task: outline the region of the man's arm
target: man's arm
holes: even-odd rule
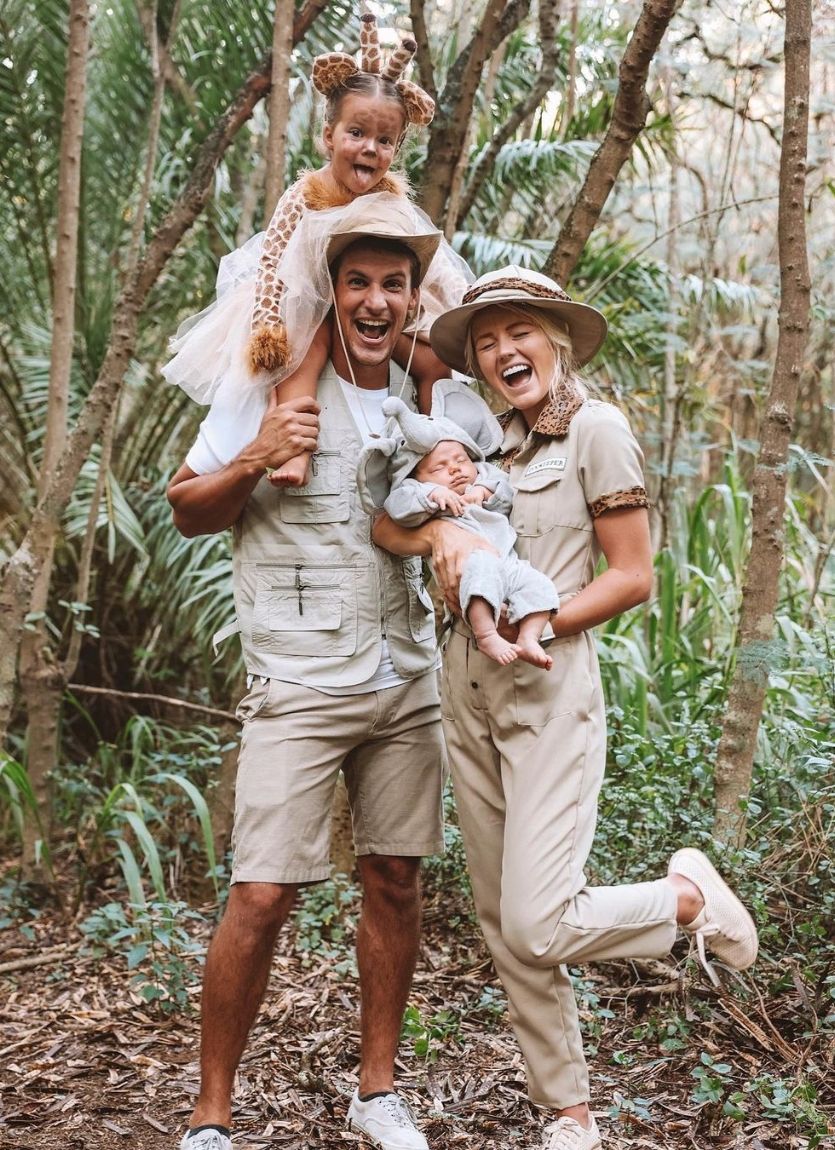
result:
[[[430,559],[435,579],[447,605],[456,615],[461,613],[458,591],[464,564],[474,549],[485,549],[497,554],[496,549],[478,535],[458,526],[450,519],[432,519],[420,527],[409,529],[399,526],[385,513],[375,519],[372,531],[373,542],[384,549],[401,556],[419,555]]]
[[[316,450],[319,429],[318,404],[310,397],[298,398],[283,404],[278,404],[273,388],[257,437],[229,463],[217,472],[199,475],[186,465],[181,466],[170,482],[167,493],[176,527],[186,537],[215,533],[225,530],[237,521],[249,497],[266,470],[279,467],[289,459],[303,452],[311,452]]]

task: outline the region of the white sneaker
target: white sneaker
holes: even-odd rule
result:
[[[545,1127],[542,1150],[601,1150],[602,1144],[600,1133],[593,1115],[591,1115],[591,1125],[587,1128],[571,1117],[563,1117]]]
[[[695,919],[682,927],[685,933],[695,937],[700,960],[714,983],[718,985],[719,979],[705,955],[705,943],[719,960],[732,969],[742,970],[752,966],[758,954],[758,937],[756,927],[750,915],[741,902],[721,877],[705,854],[696,848],[686,848],[676,852],[668,864],[668,874],[676,873],[684,876],[698,887],[704,900],[704,907]]]
[[[348,1110],[348,1129],[364,1133],[379,1150],[428,1150],[428,1143],[415,1124],[414,1117],[405,1101],[393,1092],[379,1095],[364,1102],[360,1100],[358,1091],[355,1091]]]
[[[183,1137],[180,1144],[180,1150],[232,1150],[231,1138],[214,1127],[197,1128],[197,1133],[187,1132]]]

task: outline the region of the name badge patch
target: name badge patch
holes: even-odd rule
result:
[[[566,469],[567,457],[549,457],[530,464],[523,474],[523,478],[530,477],[546,471],[553,471],[562,472]]]

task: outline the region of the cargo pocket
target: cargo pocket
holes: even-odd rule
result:
[[[295,656],[349,656],[356,650],[358,625],[357,574],[353,568],[300,563],[257,564],[255,599],[253,609],[252,639],[255,647],[266,653]]]
[[[434,605],[423,580],[422,561],[414,556],[402,560],[403,571],[407,586],[408,602],[408,615],[410,632],[415,642],[425,642],[435,635],[435,618]]]
[[[269,699],[273,679],[267,679],[265,683],[256,677],[251,688],[239,702],[235,712],[236,719],[243,724],[255,718],[265,707]]]
[[[287,523],[314,523],[345,522],[349,517],[349,503],[347,487],[343,480],[342,454],[338,451],[317,451],[312,455],[309,465],[308,482],[302,487],[281,489],[279,504],[280,518]]]
[[[523,474],[515,488],[513,505],[512,522],[519,536],[539,536],[547,533],[555,526],[563,522],[566,510],[562,484],[564,470],[540,470],[532,474]]]

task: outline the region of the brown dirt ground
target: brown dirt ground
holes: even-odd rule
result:
[[[78,931],[58,916],[41,915],[27,937],[11,926],[0,933],[0,1149],[5,1150],[173,1150],[182,1134],[198,1084],[198,1020],[196,1011],[165,1017],[134,994],[123,956],[90,957],[80,951]],[[818,1086],[820,1104],[832,1082],[835,1053],[812,1035],[802,984],[767,1002],[749,979],[734,978],[718,993],[682,954],[677,963],[609,964],[584,971],[581,1002],[598,1048],[590,1059],[594,1102],[607,1150],[708,1150],[787,1150],[811,1146],[790,1119],[770,1119],[751,1098],[743,1121],[722,1117],[720,1104],[696,1104],[691,1097],[702,1051],[732,1065],[736,1087],[763,1071],[794,1083],[803,1075]],[[537,1149],[541,1119],[526,1101],[521,1060],[504,1011],[476,1010],[484,988],[496,983],[481,939],[467,920],[450,932],[448,907],[437,891],[427,909],[423,948],[411,1000],[424,1020],[450,1010],[455,1022],[433,1041],[431,1062],[417,1056],[409,1040],[402,1044],[398,1082],[421,1120],[433,1150]],[[255,1027],[239,1073],[235,1102],[236,1146],[316,1150],[363,1145],[359,1137],[344,1131],[344,1116],[356,1080],[358,1001],[355,977],[338,973],[334,959],[303,961],[288,930],[279,944],[265,1005]],[[662,1033],[636,1034],[636,1026],[673,1017],[694,1020],[684,1047],[671,1053],[660,1048]],[[50,959],[29,969],[3,970],[10,963],[33,957]],[[636,1115],[628,1104],[642,1098],[646,1107]]]

